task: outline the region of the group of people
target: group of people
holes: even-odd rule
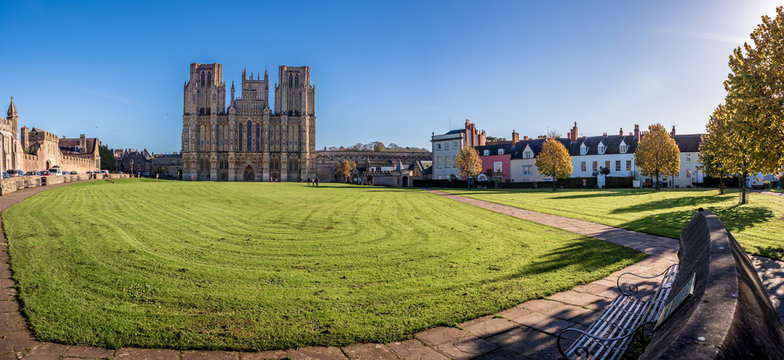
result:
[[[309,177],[307,178],[308,184],[308,186],[313,186],[318,187],[319,185],[319,178],[317,177],[312,179]]]

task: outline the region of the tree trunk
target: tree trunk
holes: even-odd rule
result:
[[[747,192],[746,180],[748,175],[745,171],[743,174],[742,172],[741,187],[741,199],[740,203],[742,204],[746,204],[748,203]]]
[[[660,187],[659,174],[658,171],[655,175],[655,190],[658,191],[659,191]]]
[[[724,195],[725,193],[725,189],[726,187],[724,183],[723,177],[720,177],[719,182],[719,195]]]
[[[555,175],[553,175],[553,191],[556,191],[557,190],[557,186],[556,183],[557,179]]]

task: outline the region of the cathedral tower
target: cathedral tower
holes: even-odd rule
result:
[[[182,146],[183,180],[242,181],[299,181],[304,178],[315,177],[315,89],[310,83],[308,66],[296,67],[280,66],[279,71],[279,83],[275,87],[275,110],[270,109],[269,94],[270,85],[268,72],[253,74],[243,70],[239,89],[235,89],[233,82],[230,88],[231,99],[227,109],[225,102],[225,84],[222,79],[222,64],[195,64],[190,65],[190,77],[184,87]],[[236,90],[241,92],[236,98]]]

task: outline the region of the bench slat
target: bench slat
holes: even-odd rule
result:
[[[621,357],[630,343],[632,338],[631,334],[643,324],[657,321],[672,289],[672,284],[677,274],[678,266],[674,265],[666,270],[655,292],[644,300],[625,295],[619,295],[585,331],[588,335],[584,334],[577,338],[564,353],[568,359],[579,356],[592,359],[608,359],[613,360]],[[591,336],[613,340],[597,339]]]

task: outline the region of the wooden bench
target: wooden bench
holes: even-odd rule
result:
[[[627,348],[634,334],[647,325],[652,325],[657,322],[667,299],[672,289],[672,285],[677,274],[678,264],[672,264],[663,273],[653,276],[643,276],[632,273],[625,273],[618,277],[617,284],[621,293],[587,329],[569,328],[562,330],[558,335],[558,350],[565,359],[617,359],[621,357]],[[644,279],[653,279],[662,277],[657,287],[652,294],[648,296],[638,297],[638,286],[630,283],[625,291],[621,285],[621,278],[625,275],[629,275]],[[570,333],[576,333],[580,336],[564,351],[562,342],[569,341],[564,335]]]

